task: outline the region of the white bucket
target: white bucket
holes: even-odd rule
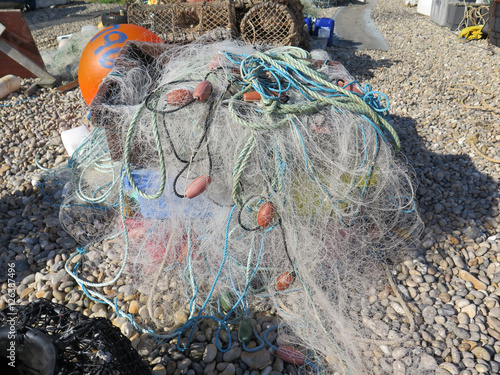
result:
[[[89,129],[83,125],[78,127],[67,130],[61,132],[61,138],[64,146],[70,158],[74,152],[82,143],[86,139],[90,133]]]

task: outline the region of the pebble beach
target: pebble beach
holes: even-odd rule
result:
[[[415,247],[403,261],[392,266],[390,271],[398,293],[383,278],[378,285],[368,289],[362,311],[368,311],[366,324],[374,338],[362,348],[373,374],[408,375],[412,374],[467,375],[500,373],[500,50],[485,40],[466,41],[458,38],[458,33],[437,25],[401,0],[379,0],[370,15],[390,46],[388,51],[327,48],[332,60],[340,61],[357,80],[386,95],[390,102],[390,122],[401,138],[402,153],[414,171],[419,212],[425,228]],[[26,304],[41,297],[82,312],[85,316],[109,318],[128,338],[156,375],[189,374],[257,375],[298,374],[297,367],[282,361],[266,348],[252,353],[242,350],[234,330],[233,348],[223,354],[214,343],[214,326],[202,323],[190,351],[178,352],[174,341],[157,345],[150,335],[137,333],[126,318],[117,316],[111,308],[88,299],[64,268],[65,262],[79,245],[60,225],[58,207],[47,201],[40,187],[46,175],[67,163],[68,157],[60,139],[61,131],[89,123],[87,107],[78,88],[62,93],[52,89],[42,89],[31,98],[21,94],[34,80],[23,80],[22,89],[0,101],[0,251],[0,311],[8,306],[7,270],[14,268],[17,304]],[[57,47],[56,36],[77,32],[85,25],[98,25],[99,17],[37,29],[32,33],[40,51]],[[44,9],[24,13],[29,26],[46,22],[52,10],[73,14],[116,8],[116,4],[74,4],[50,10]],[[118,283],[113,291],[118,295],[119,305],[130,313],[141,315],[135,295],[128,293],[126,285]],[[280,320],[270,312],[262,311],[255,315],[257,331],[261,333]],[[397,338],[396,332],[408,332],[408,339],[395,345],[380,342],[388,338]],[[321,9],[321,15],[333,15],[337,8]],[[271,337],[270,341],[279,343],[280,337]]]

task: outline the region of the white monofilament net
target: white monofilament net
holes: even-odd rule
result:
[[[383,274],[385,265],[399,259],[421,227],[414,205],[413,181],[406,164],[397,157],[399,139],[385,118],[384,96],[354,81],[341,64],[327,61],[324,53],[309,53],[296,48],[257,48],[231,41],[198,44],[158,46],[158,55],[143,64],[124,58],[104,81],[109,90],[98,106],[101,116],[94,116],[94,132],[71,160],[73,179],[60,215],[64,227],[84,246],[69,260],[66,267],[90,296],[113,306],[119,314],[126,314],[130,303],[115,297],[120,293],[137,296],[138,313],[129,316],[137,328],[154,331],[158,337],[186,337],[181,346],[188,345],[197,326],[204,318],[214,320],[222,331],[251,317],[254,310],[269,308],[281,318],[282,343],[301,352],[307,370],[357,374],[370,373],[361,348],[372,337],[366,327],[364,306],[367,292]],[[196,99],[200,83],[210,82],[210,95]]]

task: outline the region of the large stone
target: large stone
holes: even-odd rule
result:
[[[250,369],[255,370],[262,369],[271,364],[271,355],[267,349],[264,348],[254,352],[250,352],[244,351],[241,354],[241,359]]]
[[[206,346],[206,347],[202,358],[205,363],[209,363],[213,361],[216,357],[218,352],[217,348],[215,344],[210,344]]]
[[[129,306],[128,311],[131,314],[136,314],[138,312],[139,306],[139,302],[136,300],[132,300],[134,301],[131,301]]]
[[[234,364],[230,363],[221,374],[222,375],[234,375],[236,370]]]
[[[155,375],[166,375],[167,373],[165,368],[163,364],[156,364],[152,370],[152,374]]]
[[[423,373],[424,371],[428,371],[437,370],[438,366],[435,358],[430,355],[426,353],[423,353],[420,357],[419,365],[418,369]]]
[[[462,280],[471,282],[476,290],[485,290],[487,287],[487,285],[478,279],[468,272],[462,269],[461,268],[458,275]]]
[[[241,352],[242,352],[240,347],[234,347],[224,353],[223,358],[224,362],[229,363],[235,361],[240,358]]]
[[[381,337],[386,337],[389,331],[389,327],[386,323],[381,320],[377,319],[371,319],[364,317],[362,322],[376,334]]]
[[[476,315],[477,309],[476,305],[472,304],[466,306],[462,309],[462,313],[464,313],[468,315],[470,319],[474,319]]]
[[[445,362],[441,364],[440,367],[446,370],[452,375],[459,375],[460,371],[459,367],[457,365],[450,362]]]
[[[484,348],[480,346],[478,346],[473,349],[472,348],[472,352],[476,357],[476,358],[485,360],[487,362],[491,360],[491,354]]]
[[[422,316],[427,324],[430,325],[434,324],[434,320],[437,314],[437,311],[435,307],[433,306],[428,306],[424,308],[422,312]]]

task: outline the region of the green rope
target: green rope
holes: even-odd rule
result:
[[[162,147],[158,131],[157,116],[158,115],[152,114],[152,120],[153,126],[152,128],[157,148],[157,153],[159,158],[161,174],[161,183],[156,193],[152,194],[147,194],[140,189],[135,182],[132,174],[130,162],[130,153],[131,143],[135,135],[135,130],[138,120],[141,116],[147,101],[143,101],[134,115],[127,131],[124,150],[124,158],[125,172],[132,188],[143,198],[152,200],[160,197],[163,193],[166,183],[166,170]],[[158,97],[155,97],[153,105],[156,106],[158,102]]]
[[[239,155],[233,171],[233,188],[232,197],[234,202],[240,207],[244,204],[243,194],[241,180],[242,174],[248,163],[251,155],[256,146],[255,136],[252,133],[245,145],[241,151]]]
[[[344,89],[325,79],[324,75],[311,68],[311,63],[299,59],[289,54],[283,54],[272,56],[266,53],[256,52],[255,56],[271,65],[276,69],[286,73],[284,67],[276,62],[276,60],[284,61],[293,68],[303,72],[326,87],[334,89],[345,97],[325,97],[319,92],[311,90],[299,82],[295,82],[306,94],[320,102],[328,103],[337,107],[343,109],[356,113],[365,115],[377,125],[383,126],[391,135],[394,141],[397,151],[401,146],[399,138],[396,132],[388,122],[375,111],[360,97],[354,93]],[[305,114],[302,110],[294,106],[293,110],[297,110],[296,114]],[[280,107],[287,107],[287,104],[280,104]],[[294,113],[287,109],[285,113]],[[311,108],[305,108],[307,112]],[[277,113],[281,113],[279,109]]]
[[[268,53],[256,52],[255,57],[264,61],[285,74],[288,74],[285,68],[276,61],[283,61],[293,68],[302,72],[326,87],[334,89],[341,95],[333,97],[326,97],[319,92],[310,89],[299,82],[295,82],[299,89],[317,101],[308,103],[292,104],[283,104],[276,100],[260,100],[264,107],[264,111],[268,114],[295,114],[300,115],[315,112],[328,105],[332,105],[340,109],[363,115],[370,119],[373,123],[386,129],[393,139],[397,151],[401,146],[399,138],[396,132],[389,123],[374,110],[360,97],[354,93],[344,89],[327,80],[324,74],[312,68],[312,63],[287,53],[274,54]],[[234,102],[242,98],[243,94],[252,89],[251,80],[248,80],[245,89],[234,95],[229,102],[229,111],[236,122],[243,126],[258,130],[272,130],[277,129],[285,125],[287,121],[286,118],[267,125],[262,124],[250,123],[240,118],[234,109]]]

